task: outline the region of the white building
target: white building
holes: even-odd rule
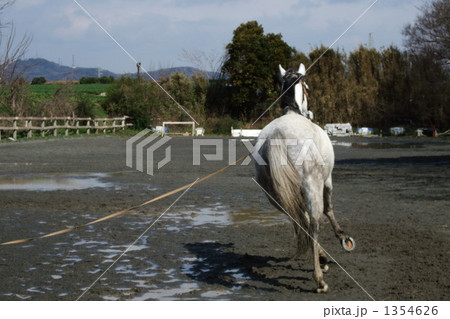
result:
[[[330,123],[325,125],[324,129],[326,133],[330,136],[352,136],[353,133],[351,124],[349,123]]]

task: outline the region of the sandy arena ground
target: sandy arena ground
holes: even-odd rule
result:
[[[351,253],[344,252],[335,238],[329,223],[324,220],[320,237],[321,244],[334,259],[325,278],[331,289],[329,294],[314,294],[311,255],[292,260],[295,249],[291,224],[287,218],[273,208],[253,180],[253,164],[236,166],[215,177],[193,187],[174,203],[181,193],[169,197],[116,218],[58,236],[16,245],[0,246],[0,300],[75,300],[81,296],[82,300],[372,300],[450,300],[449,258],[450,176],[450,140],[438,138],[353,138],[333,139],[336,156],[334,175],[334,204],[336,217],[343,227],[356,241],[356,250]],[[166,146],[171,146],[171,161],[151,176],[125,165],[127,137],[99,136],[0,143],[0,242],[37,236],[84,223],[149,200],[171,190],[192,182],[228,164],[228,138],[219,140],[225,148],[223,161],[206,161],[202,156],[200,165],[193,165],[192,138],[174,137],[154,154],[156,162],[164,157]],[[245,146],[238,140],[237,158],[246,153]],[[202,154],[213,154],[214,148],[202,147]],[[122,253],[135,241],[134,245],[113,265]],[[81,295],[94,282],[93,287]],[[109,268],[107,272],[95,282]]]

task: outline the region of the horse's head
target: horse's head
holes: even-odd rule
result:
[[[307,94],[308,87],[304,80],[306,73],[305,66],[301,63],[298,70],[291,69],[285,70],[280,64],[279,67],[280,73],[282,77],[282,81],[281,92],[282,96],[281,99],[281,103],[283,110],[283,114],[285,114],[290,110],[298,113],[312,120],[313,116],[312,111],[308,111],[308,107]]]

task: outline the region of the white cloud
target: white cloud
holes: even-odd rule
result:
[[[308,3],[303,6],[299,6],[298,10],[303,12],[303,20],[299,21],[300,26],[296,41],[292,31],[285,32],[286,38],[293,39],[290,45],[296,45],[297,48],[306,50],[311,46],[317,46],[322,44],[326,46],[331,45],[374,1],[337,1],[323,0],[321,1],[314,1],[314,6]],[[406,22],[412,22],[413,18],[417,12],[414,2],[419,2],[422,0],[410,1],[387,1],[379,0],[371,9],[367,11],[353,27],[349,29],[335,45],[334,47],[345,48],[347,52],[357,47],[361,44],[367,44],[370,32],[373,35],[376,47],[394,45],[401,46],[402,42],[402,36],[401,32]],[[304,41],[308,43],[306,47]]]
[[[57,27],[54,32],[57,36],[65,38],[70,37],[78,37],[85,34],[89,29],[93,23],[93,21],[83,13],[73,7],[65,7],[62,12],[54,12],[54,18],[58,17],[57,21],[61,22],[61,26]]]
[[[311,46],[323,44],[328,47],[374,0],[166,0],[77,0],[128,50],[142,60],[144,66],[179,65],[178,55],[184,50],[221,51],[232,38],[233,31],[239,24],[256,19],[264,28],[266,32],[281,33],[288,44],[308,54]],[[8,17],[14,20],[19,33],[28,31],[33,33],[33,42],[29,51],[50,59],[57,54],[67,61],[71,59],[72,54],[76,54],[80,65],[91,66],[100,66],[117,72],[134,71],[134,65],[123,53],[73,1],[35,0],[20,0],[6,11],[14,13]],[[369,33],[373,34],[376,47],[393,44],[401,45],[401,31],[405,23],[413,21],[417,11],[416,6],[421,4],[423,0],[379,0],[373,7],[336,45],[348,52],[356,48],[359,44],[367,42]]]

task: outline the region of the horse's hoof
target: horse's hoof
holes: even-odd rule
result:
[[[328,293],[330,290],[328,284],[326,284],[322,287],[316,289],[317,293]]]
[[[327,265],[321,265],[321,269],[323,273],[324,273],[328,272],[329,268],[329,266]]]
[[[346,251],[350,252],[354,250],[356,246],[356,244],[353,238],[352,237],[348,237],[346,238],[341,240],[341,244],[343,249]]]

